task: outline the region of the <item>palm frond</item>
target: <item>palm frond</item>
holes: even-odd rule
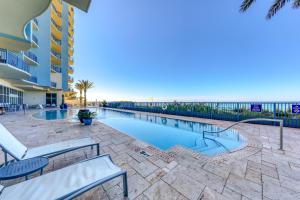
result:
[[[300,0],[294,0],[293,7],[294,8],[300,8]]]
[[[243,1],[240,7],[240,12],[244,12],[248,10],[249,8],[256,0],[243,0]]]
[[[83,88],[83,84],[82,84],[79,82],[75,84],[75,88],[79,90],[82,90]]]
[[[289,2],[291,0],[275,0],[275,1],[269,10],[267,15],[266,17],[267,19],[271,19],[281,8],[285,6],[285,4]]]
[[[88,80],[83,80],[82,83],[84,87],[85,90],[86,88],[86,90],[91,88],[94,87],[94,83]]]

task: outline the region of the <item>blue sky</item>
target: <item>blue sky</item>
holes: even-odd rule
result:
[[[88,94],[90,99],[153,101],[168,100],[233,101],[248,100],[260,101],[279,100],[300,100],[299,88],[300,82],[298,75],[300,64],[300,10],[291,9],[289,5],[284,8],[271,20],[264,19],[267,11],[273,0],[258,1],[247,13],[241,14],[238,10],[242,0],[222,0],[216,1],[184,0],[93,0],[88,14],[76,10],[75,17],[75,80],[82,79],[89,79],[95,83],[95,87]]]

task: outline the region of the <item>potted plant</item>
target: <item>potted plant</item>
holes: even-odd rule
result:
[[[78,119],[79,119],[82,124],[83,122],[83,121],[82,117],[84,113],[87,113],[91,111],[88,109],[81,109],[80,111],[79,109],[78,115],[77,113]]]
[[[84,112],[86,113],[82,113],[82,120],[85,125],[90,125],[92,124],[92,120],[96,117],[97,113],[95,112]]]

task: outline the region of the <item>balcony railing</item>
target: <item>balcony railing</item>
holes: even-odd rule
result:
[[[28,64],[23,61],[24,60],[20,58],[11,52],[10,52],[5,49],[0,49],[0,63],[3,63],[8,64],[14,67],[22,70],[28,73],[30,68]]]
[[[54,25],[57,30],[61,32],[62,30],[62,28],[58,25],[56,23],[52,18],[51,20],[52,24]]]
[[[74,68],[70,66],[69,65],[68,69],[74,71]]]
[[[32,39],[38,46],[38,41],[37,37],[33,34],[32,35]]]
[[[61,54],[58,53],[52,50],[51,49],[51,53],[56,57],[59,59],[61,59]]]
[[[69,76],[68,77],[69,82],[73,82],[74,81],[73,77]]]
[[[37,63],[38,63],[38,59],[36,55],[33,53],[29,51],[25,51],[24,54],[25,55],[29,58]]]
[[[56,88],[57,87],[57,83],[55,82],[51,82],[51,87]]]
[[[30,23],[27,23],[25,27],[25,35],[27,40],[30,40],[31,30],[31,28]]]
[[[55,42],[61,46],[61,40],[57,39],[53,34],[51,34],[52,38]]]
[[[33,83],[37,83],[37,77],[33,76],[30,77],[26,79],[26,80]]]
[[[36,25],[38,26],[39,24],[37,19],[35,17],[33,20]]]
[[[52,3],[52,7],[56,13],[59,17],[62,17],[62,15],[56,8]]]
[[[61,73],[62,72],[61,67],[55,66],[56,65],[51,65],[51,69],[56,72],[59,73]]]
[[[65,91],[68,92],[74,92],[76,91],[72,88],[69,88]]]

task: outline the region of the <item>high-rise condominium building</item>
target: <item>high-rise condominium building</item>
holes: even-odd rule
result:
[[[33,105],[37,105],[56,106],[61,104],[64,95],[69,95],[71,85],[74,79],[70,76],[75,72],[72,66],[74,63],[73,57],[74,51],[74,41],[73,37],[74,33],[74,8],[68,4],[59,0],[53,0],[48,9],[41,15],[35,18],[28,23],[25,28],[26,37],[31,41],[31,47],[28,51],[14,52],[4,49],[0,49],[0,103],[20,105],[24,104]]]

